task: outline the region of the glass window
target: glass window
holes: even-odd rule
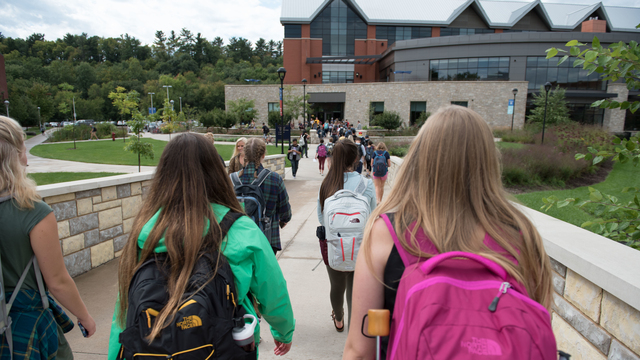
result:
[[[279,114],[280,108],[280,107],[278,102],[269,102],[268,105],[268,112],[278,112]]]
[[[410,124],[413,125],[420,116],[422,113],[426,112],[426,102],[422,101],[423,102],[410,102]]]
[[[468,107],[468,101],[451,101],[452,106],[453,105],[456,105],[466,107]]]
[[[495,33],[494,29],[471,28],[452,28],[443,27],[441,30],[440,36],[450,36],[465,35],[482,34],[491,33]]]
[[[446,59],[432,60],[430,63],[431,81],[447,81],[451,80],[464,81],[486,80],[497,81],[509,81],[509,57],[492,57],[490,58],[475,58],[453,59]]]
[[[562,88],[573,90],[606,90],[606,86],[607,82],[602,80],[597,73],[588,74],[588,71],[580,68],[573,68],[571,65],[576,58],[571,57],[558,67],[557,59],[547,59],[544,57],[528,57],[527,60],[526,80],[529,81],[529,89],[538,89],[547,82],[551,83],[553,87],[558,86]]]
[[[431,27],[407,27],[385,26],[376,26],[376,39],[388,41],[388,46],[390,46],[397,41],[414,39],[431,37],[431,33],[432,31]]]
[[[353,83],[354,77],[354,73],[351,71],[323,71],[322,74],[322,83]]]
[[[384,102],[371,102],[370,105],[370,107],[373,113],[373,116],[384,112]]]
[[[311,38],[322,38],[323,44],[323,55],[338,56],[350,56],[355,54],[355,39],[362,39],[366,38],[366,33],[367,25],[346,3],[341,0],[333,0],[311,23]]]
[[[284,38],[301,38],[301,25],[299,24],[288,24],[284,25],[284,32],[285,30]]]

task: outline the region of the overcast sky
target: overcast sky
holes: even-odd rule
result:
[[[226,40],[233,36],[246,38],[254,42],[261,37],[267,40],[281,40],[283,36],[283,28],[279,21],[281,0],[210,0],[206,1],[190,0],[175,1],[159,0],[153,1],[131,0],[0,0],[0,32],[5,36],[25,38],[34,33],[43,33],[48,41],[63,37],[66,33],[79,34],[86,32],[89,36],[116,37],[126,33],[139,39],[146,44],[152,44],[156,30],[162,30],[167,34],[174,29],[178,34],[183,27],[189,29],[194,35],[199,32],[210,41],[219,36]],[[605,5],[640,7],[640,0],[602,0]],[[595,0],[550,0],[555,3],[569,3],[594,4]]]

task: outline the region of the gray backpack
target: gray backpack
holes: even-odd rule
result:
[[[328,263],[331,268],[338,271],[354,271],[358,252],[363,238],[364,230],[367,221],[370,215],[370,206],[368,198],[363,195],[370,180],[361,177],[359,184],[354,191],[343,189],[338,191],[324,201],[323,213],[323,220],[325,228],[325,234],[327,242]]]
[[[18,282],[15,287],[11,297],[8,303],[6,301],[5,285],[2,272],[2,265],[0,259],[0,334],[5,334],[10,352],[10,358],[13,359],[13,346],[11,326],[12,321],[9,315],[11,308],[28,273],[32,265],[33,265],[36,277],[37,283],[43,306],[45,310],[49,308],[49,302],[45,290],[41,272],[35,254],[25,268]],[[8,196],[0,197],[0,203],[10,200],[13,196]]]

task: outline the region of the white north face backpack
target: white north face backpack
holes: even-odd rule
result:
[[[363,238],[364,230],[367,221],[370,215],[370,207],[368,199],[363,194],[367,187],[369,181],[362,176],[359,183],[354,192],[352,191],[343,189],[324,200],[323,215],[327,245],[329,266],[333,269],[339,271],[354,271],[358,252]]]

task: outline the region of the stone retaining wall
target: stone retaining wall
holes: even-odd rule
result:
[[[41,186],[38,187],[38,192],[53,210],[57,220],[58,233],[66,267],[72,276],[77,276],[107,262],[120,255],[121,251],[128,239],[135,218],[150,188],[154,172],[138,173]],[[285,177],[285,155],[272,155],[266,157],[263,163],[265,167]]]
[[[523,206],[519,207],[530,218],[541,234],[553,268],[553,297],[552,324],[558,348],[572,355],[571,360],[640,360],[640,279],[637,272],[640,262],[640,252],[598,235]],[[403,160],[392,155],[388,181],[391,187]]]

